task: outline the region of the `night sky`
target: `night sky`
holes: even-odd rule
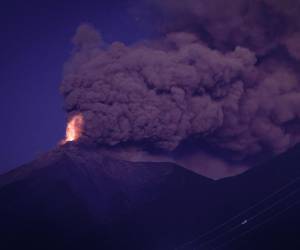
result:
[[[192,0],[187,1],[167,0],[111,0],[107,1],[75,1],[26,1],[11,1],[1,5],[1,85],[1,122],[0,174],[21,165],[54,148],[65,137],[66,120],[79,113],[84,119],[84,129],[80,140],[93,145],[120,146],[126,151],[131,143],[150,154],[162,154],[185,166],[195,165],[212,170],[218,163],[222,168],[236,170],[236,165],[245,170],[261,161],[287,151],[300,142],[299,122],[300,112],[300,46],[300,36],[299,1],[267,0],[248,1],[244,0],[235,0],[225,9],[226,1]],[[179,154],[175,149],[184,148]],[[181,163],[182,158],[190,163]],[[213,161],[210,165],[207,157]]]
[[[72,51],[71,39],[77,27],[84,22],[92,23],[102,34],[105,41],[109,43],[116,40],[128,43],[132,43],[150,35],[150,29],[145,29],[145,21],[135,17],[130,11],[132,5],[127,1],[113,0],[103,1],[89,1],[89,4],[82,4],[77,1],[23,1],[10,1],[2,2],[1,11],[1,45],[0,98],[1,126],[0,135],[1,139],[0,158],[0,174],[8,170],[33,159],[42,153],[54,147],[64,137],[66,121],[62,98],[59,92],[59,87],[62,77],[63,66]],[[143,21],[143,26],[139,24]]]

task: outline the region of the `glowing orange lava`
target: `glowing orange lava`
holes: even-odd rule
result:
[[[64,143],[78,140],[80,138],[84,121],[83,118],[84,117],[80,114],[73,116],[69,122],[68,123],[66,130],[66,137],[64,141]]]

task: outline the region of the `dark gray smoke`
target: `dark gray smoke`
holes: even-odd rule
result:
[[[299,38],[300,18],[299,14],[300,6],[300,1],[296,0],[198,0],[186,0],[182,1],[174,0],[145,0],[149,5],[157,9],[161,16],[166,30],[178,30],[191,31],[210,41],[209,45],[224,50],[233,49],[237,46],[247,47],[259,55],[265,54],[281,45],[287,47],[291,55],[299,59]]]
[[[300,50],[300,2],[296,0],[255,0],[251,1],[237,0],[228,1],[222,0],[189,0],[183,1],[167,0],[150,2],[154,10],[159,10],[160,20],[164,20],[164,29],[161,38],[131,46],[127,46],[119,42],[106,46],[98,32],[91,26],[84,24],[79,27],[73,40],[75,48],[72,58],[66,65],[65,74],[61,89],[65,99],[65,108],[70,116],[81,112],[85,121],[83,139],[89,142],[110,146],[128,142],[132,143],[145,142],[156,147],[170,152],[174,150],[183,142],[192,138],[221,149],[232,151],[244,156],[254,155],[266,151],[276,153],[283,152],[300,141],[300,84],[299,80]]]

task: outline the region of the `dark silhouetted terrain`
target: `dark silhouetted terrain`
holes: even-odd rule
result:
[[[300,146],[295,148],[267,163],[238,176],[216,181],[205,178],[174,164],[168,163],[133,163],[117,160],[98,153],[94,149],[68,144],[34,161],[0,177],[0,250],[23,249],[131,249],[151,249],[156,250],[179,249],[241,249],[246,250],[261,249],[265,250],[274,249],[300,249],[300,224],[299,183],[296,178],[300,175]],[[218,225],[222,225],[215,230],[211,230]],[[207,236],[198,237],[206,232]],[[234,218],[223,225],[229,218]],[[259,228],[252,229],[261,224]],[[242,238],[240,234],[245,234]]]

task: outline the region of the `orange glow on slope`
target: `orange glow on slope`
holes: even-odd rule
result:
[[[64,141],[64,143],[78,140],[80,138],[84,121],[83,118],[84,117],[80,114],[73,116],[72,118],[68,123],[66,130],[66,137]]]

